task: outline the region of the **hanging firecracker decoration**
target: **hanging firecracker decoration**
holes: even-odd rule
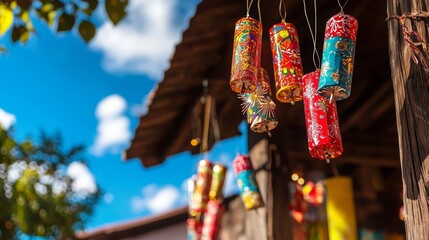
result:
[[[224,206],[221,201],[222,200],[210,200],[207,205],[207,210],[204,216],[204,224],[202,230],[202,240],[218,240],[218,237],[221,225],[221,221],[224,211]]]
[[[245,17],[236,22],[234,37],[230,85],[232,90],[237,93],[245,93],[252,92],[256,87],[258,79],[258,71],[260,64],[262,41],[262,24],[258,21],[250,17]]]
[[[342,12],[329,19],[326,25],[325,36],[322,59],[321,74],[318,89],[319,93],[332,101],[342,100],[348,98],[351,92],[352,77],[357,29],[358,27],[358,22],[353,16],[347,15]]]
[[[308,74],[304,75],[303,80],[304,90],[303,95],[308,141],[309,152],[313,158],[323,159],[328,162],[332,159],[342,155],[343,149],[340,130],[338,121],[338,117],[335,102],[331,102],[317,93],[317,88],[321,71],[317,70]]]
[[[289,206],[290,213],[294,220],[295,219],[298,223],[302,223],[304,219],[304,216],[307,210],[307,206],[304,200],[302,189],[302,186],[298,184],[293,184],[296,186],[295,187],[292,198],[291,203]]]
[[[259,70],[258,83],[256,88],[253,92],[249,93],[240,94],[239,97],[243,102],[242,104],[243,110],[242,108],[243,114],[247,114],[247,121],[250,126],[251,130],[257,133],[267,132],[270,137],[271,135],[270,131],[276,127],[278,123],[277,119],[274,112],[276,105],[272,100],[270,95],[271,91],[269,83],[268,73],[265,69],[261,68]]]
[[[357,228],[356,215],[353,190],[352,179],[348,177],[333,177],[325,180],[326,201],[326,212],[328,225],[329,239],[340,239],[357,240]]]
[[[224,165],[218,163],[213,166],[212,180],[210,189],[209,194],[210,201],[211,200],[222,199],[223,197],[222,192],[227,169]]]
[[[203,221],[193,218],[188,218],[186,222],[187,228],[187,236],[188,240],[200,240],[202,236]]]
[[[195,217],[195,211],[192,210],[198,208],[198,206],[194,206],[194,204],[195,204],[199,205],[194,201],[193,200],[193,196],[194,190],[196,185],[197,175],[193,175],[187,182],[188,198],[188,212],[189,216],[191,216]]]
[[[241,197],[244,203],[244,205],[247,210],[254,209],[264,206],[256,181],[255,176],[252,165],[250,161],[249,157],[242,155],[238,155],[233,162],[234,171],[237,176],[237,181],[239,188]]]
[[[287,23],[283,20],[282,22],[273,26],[270,30],[270,38],[274,71],[276,86],[276,97],[280,102],[291,103],[292,105],[296,102],[302,100],[302,81],[303,71],[297,30],[293,24]]]
[[[207,160],[201,160],[198,165],[198,173],[197,178],[192,196],[192,203],[189,210],[191,216],[200,219],[201,215],[205,212],[207,203],[209,199],[209,193],[211,185],[212,175],[212,170],[213,166],[211,162]]]
[[[322,204],[324,199],[324,189],[323,184],[319,183],[316,184],[311,181],[309,181],[302,187],[302,191],[303,195],[305,201],[315,206],[318,206]]]

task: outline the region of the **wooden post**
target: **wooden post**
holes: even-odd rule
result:
[[[223,218],[220,239],[231,240],[263,240],[292,239],[291,220],[288,207],[288,190],[287,186],[288,179],[286,170],[286,162],[279,158],[279,155],[275,147],[270,146],[268,140],[263,138],[263,135],[259,134],[250,133],[249,138],[250,156],[253,166],[256,171],[256,178],[265,206],[254,210],[246,211],[240,197],[233,200],[229,204],[228,209]]]
[[[426,44],[429,40],[429,33],[426,27],[429,22],[428,12],[429,0],[388,0],[387,4],[389,36],[390,62],[394,90],[401,163],[404,195],[404,204],[406,216],[405,226],[408,240],[416,240],[429,239],[429,138],[429,82],[427,65],[428,57],[428,47],[425,43],[416,45],[405,42],[406,33],[413,31],[409,39],[412,42],[418,42],[417,33]],[[411,17],[416,14],[424,16],[420,18]],[[398,17],[396,16],[405,16],[405,18]]]

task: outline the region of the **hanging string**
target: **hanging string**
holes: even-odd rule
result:
[[[262,24],[261,10],[260,5],[260,0],[257,1],[258,12],[259,18],[259,22]]]
[[[330,165],[331,170],[334,176],[336,177],[340,176],[340,174],[336,165],[333,161]]]
[[[280,0],[279,3],[279,14],[282,19],[282,21],[285,21],[287,15],[287,11],[286,4],[285,5],[284,0]],[[284,8],[284,12],[282,12],[282,8]]]
[[[247,17],[251,16],[250,15],[250,12],[251,6],[254,0],[251,0],[249,5],[249,0],[246,0],[247,13]]]
[[[342,4],[341,5],[340,0],[337,0],[337,2],[340,8],[340,14],[344,13],[343,10],[346,5],[347,5],[348,1],[349,0],[346,0],[344,4]]]
[[[205,99],[204,117],[203,126],[203,133],[201,147],[201,152],[207,152],[208,150],[208,144],[209,139],[208,139],[210,119],[211,109],[212,106],[211,99],[212,101],[211,96],[210,94],[206,94]]]
[[[217,99],[213,98],[211,109],[212,109],[211,114],[211,123],[212,121],[213,132],[215,143],[219,142],[220,138],[220,129],[218,120],[216,112],[216,100]]]
[[[304,10],[305,17],[308,25],[311,36],[313,43],[313,63],[316,69],[320,68],[321,63],[320,58],[320,56],[317,50],[317,45],[316,47],[317,39],[317,7],[316,0],[314,0],[314,23],[315,27],[314,28],[314,33],[311,27],[311,24],[308,16],[307,11],[305,0],[303,0]],[[316,60],[317,58],[317,63],[319,64],[316,64]]]

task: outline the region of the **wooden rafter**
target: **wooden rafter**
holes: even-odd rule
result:
[[[379,102],[386,98],[387,94],[392,88],[389,82],[385,82],[380,88],[380,89],[377,93],[373,95],[360,106],[357,111],[354,112],[342,125],[342,131],[347,132],[354,127],[358,127],[356,126],[361,123],[366,121],[368,116],[369,117],[371,114],[375,114],[370,110],[373,109],[377,109],[377,104],[378,106]]]

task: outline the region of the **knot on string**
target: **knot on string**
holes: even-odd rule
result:
[[[398,20],[400,24],[403,35],[404,40],[406,44],[410,47],[411,51],[411,58],[416,65],[420,63],[427,75],[429,75],[429,45],[418,32],[414,30],[407,27],[405,22],[408,18],[410,20],[423,21],[424,19],[429,17],[429,12],[421,11],[419,12],[409,13],[405,13],[401,15],[397,15],[389,16],[386,21],[394,19]]]

